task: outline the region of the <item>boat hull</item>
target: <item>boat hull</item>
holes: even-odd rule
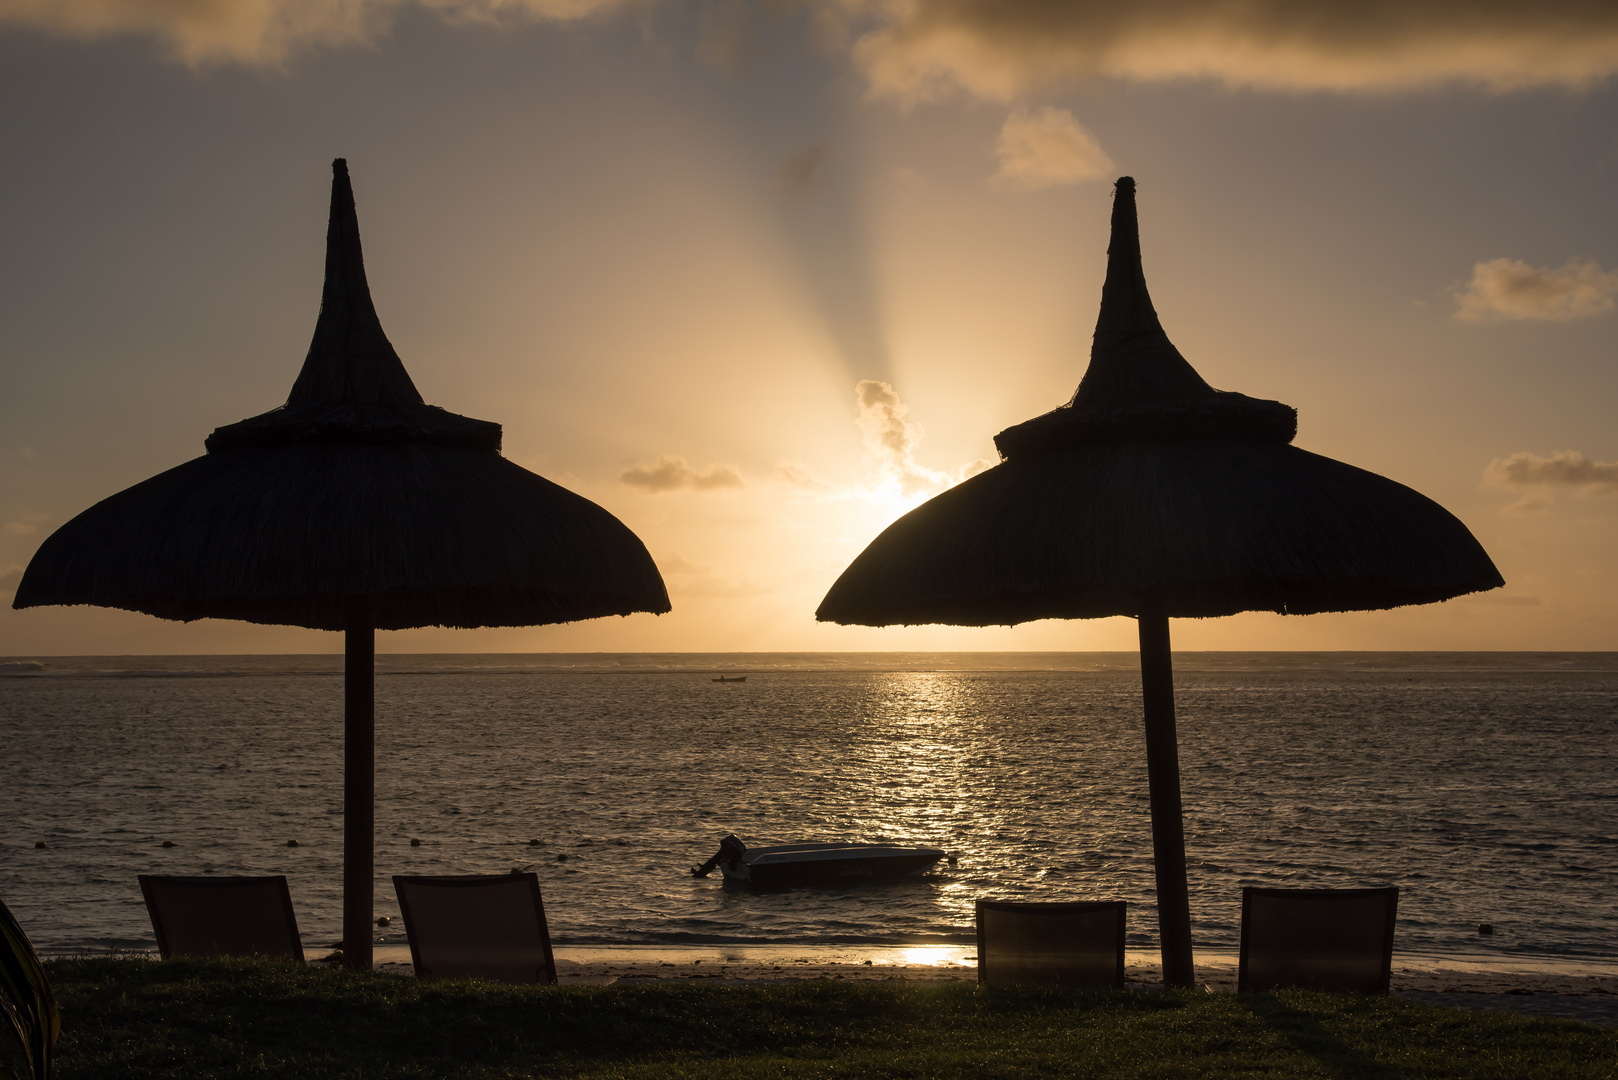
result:
[[[726,880],[764,889],[809,886],[849,886],[873,881],[892,880],[923,872],[945,857],[943,850],[928,848],[902,848],[885,845],[800,845],[795,847],[751,849],[743,856],[720,860],[719,866]]]

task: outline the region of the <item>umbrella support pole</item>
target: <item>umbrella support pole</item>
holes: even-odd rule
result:
[[[345,692],[344,845],[342,918],[344,967],[369,971],[373,965],[372,920],[374,901],[374,626],[369,602],[363,598],[350,598],[345,631]]]
[[[1142,612],[1138,618],[1150,803],[1163,976],[1166,986],[1190,986],[1195,985],[1175,714],[1169,622],[1166,614]]]

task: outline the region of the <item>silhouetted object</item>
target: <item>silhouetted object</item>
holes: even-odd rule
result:
[[[692,867],[692,875],[705,878],[717,865],[726,881],[743,883],[761,889],[807,886],[846,886],[873,880],[890,880],[923,872],[945,856],[942,850],[925,847],[909,847],[880,843],[809,843],[749,848],[733,835],[725,836],[716,855],[702,865]]]
[[[977,900],[976,909],[978,977],[979,983],[1042,984],[1120,988],[1124,987],[1126,901],[1067,902],[1020,902]]]
[[[252,956],[302,961],[304,954],[285,876],[239,877],[204,877],[139,875],[139,882],[162,958],[181,957]]]
[[[732,834],[724,837],[716,854],[703,863],[692,867],[691,872],[694,877],[705,878],[724,860],[739,860],[746,856],[746,845]]]
[[[1479,923],[1477,927],[1477,933],[1481,935],[1490,935],[1494,934],[1494,928],[1492,924],[1488,923]]]
[[[1290,889],[1243,888],[1238,992],[1264,991],[1282,987],[1295,987],[1332,992],[1387,994],[1399,888],[1295,890]]]
[[[1191,986],[1193,971],[1174,713],[1168,617],[1209,617],[1256,609],[1291,614],[1377,609],[1438,601],[1504,584],[1495,566],[1463,524],[1434,502],[1392,480],[1292,447],[1296,412],[1285,405],[1212,389],[1179,354],[1162,329],[1146,289],[1140,255],[1133,179],[1117,182],[1107,272],[1089,367],[1070,403],[996,436],[1004,462],[929,500],[888,527],[847,568],[824,598],[816,618],[846,624],[1011,625],[1037,619],[1133,616],[1139,624],[1149,780],[1165,981]]]
[[[61,1031],[60,1013],[43,968],[29,939],[4,903],[0,901],[0,1014],[7,1022],[5,1026],[16,1038],[30,1080],[47,1080],[54,1075],[54,1048]],[[0,1062],[0,1072],[9,1071]]]
[[[102,501],[58,529],[37,551],[18,586],[14,607],[89,603],[182,620],[221,618],[345,631],[345,748],[344,933],[348,966],[369,968],[373,889],[374,713],[374,630],[423,626],[477,627],[535,625],[671,609],[661,576],[640,540],[607,511],[501,457],[501,426],[425,405],[381,328],[366,283],[354,203],[345,161],[335,161],[322,307],[308,356],[284,406],[215,431],[206,441],[208,453]]]
[[[415,972],[419,977],[442,979],[476,978],[509,983],[556,983],[557,975],[537,874],[515,872],[511,874],[434,877],[395,876],[393,880],[405,925]]]
[[[747,676],[728,677],[724,676],[720,676],[712,679],[713,682],[728,683],[742,683],[746,682]]]

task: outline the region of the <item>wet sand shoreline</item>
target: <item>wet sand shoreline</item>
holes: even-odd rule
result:
[[[557,946],[558,981],[566,985],[605,985],[699,980],[708,985],[768,985],[819,979],[901,983],[919,985],[976,981],[975,949],[965,946],[901,948],[732,946],[685,947]],[[1433,1004],[1575,1019],[1618,1027],[1618,960],[1459,954],[1394,954],[1391,991],[1394,995]],[[1215,993],[1235,993],[1238,960],[1234,951],[1203,950],[1197,956],[1197,983]],[[1126,984],[1137,990],[1161,987],[1161,971],[1155,952],[1131,950],[1126,955]],[[412,974],[407,946],[385,944],[377,948],[377,970],[405,975]]]
[[[758,945],[648,946],[556,946],[554,951],[561,985],[615,985],[689,981],[718,986],[775,985],[822,979],[919,985],[976,982],[975,948],[968,946],[782,946]],[[1618,958],[1576,958],[1529,955],[1394,953],[1390,993],[1430,1004],[1572,1019],[1618,1027]],[[1202,949],[1196,955],[1197,984],[1213,993],[1235,993],[1238,959],[1234,950]],[[1148,991],[1163,985],[1156,950],[1126,951],[1126,986]],[[385,940],[375,946],[375,970],[402,977],[414,975],[407,944]],[[306,946],[311,964],[329,964],[333,958],[328,948]],[[84,951],[47,950],[45,958],[92,955]],[[155,953],[125,953],[128,958],[155,958]]]

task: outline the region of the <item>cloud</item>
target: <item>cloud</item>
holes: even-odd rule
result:
[[[1543,492],[1528,492],[1522,496],[1515,502],[1501,509],[1499,514],[1510,517],[1527,517],[1547,512],[1553,503],[1553,497]]]
[[[999,464],[999,459],[979,458],[961,467],[957,473],[959,481],[968,479],[985,471]]]
[[[794,197],[804,197],[811,193],[815,177],[825,157],[826,143],[819,142],[802,149],[790,156],[779,172],[778,181],[783,194]]]
[[[915,451],[924,434],[920,425],[907,420],[908,410],[890,384],[877,380],[861,380],[855,387],[858,410],[857,422],[862,431],[867,452],[877,466],[883,482],[896,484],[901,493],[908,497],[924,492],[942,490],[995,464],[985,459],[974,460],[952,474],[923,466],[915,460]]]
[[[794,462],[780,462],[774,473],[774,478],[778,481],[799,489],[813,491],[824,491],[830,488],[830,484],[813,475],[806,467]]]
[[[13,536],[24,537],[32,536],[38,533],[40,525],[49,520],[50,515],[35,510],[21,515],[21,520],[0,523],[0,529]]]
[[[1618,291],[1618,272],[1603,271],[1594,260],[1572,259],[1559,269],[1533,267],[1519,260],[1499,258],[1475,264],[1471,281],[1457,295],[1456,319],[1478,322],[1531,319],[1565,321],[1593,316],[1613,309]]]
[[[1031,115],[1024,107],[1013,111],[1003,124],[995,151],[1000,165],[990,181],[1003,186],[1031,190],[1109,177],[1117,167],[1093,134],[1078,123],[1069,110],[1046,107]]]
[[[1525,451],[1492,461],[1485,471],[1485,479],[1492,486],[1506,490],[1566,488],[1585,498],[1618,496],[1618,462],[1609,463],[1589,460],[1580,452],[1565,449],[1544,457]],[[1551,502],[1551,496],[1543,491],[1532,491],[1501,512],[1509,516],[1524,516],[1546,510]]]
[[[652,464],[638,463],[625,470],[620,476],[621,482],[654,494],[686,489],[708,491],[746,486],[744,480],[734,467],[722,464],[713,464],[700,471],[691,466],[682,456],[663,454]]]
[[[752,19],[745,0],[709,0],[702,9],[696,50],[698,57],[718,70],[734,75],[741,75],[747,71],[755,57],[756,48],[752,32]]]
[[[667,576],[690,574],[702,572],[703,568],[696,566],[678,554],[670,552],[654,559],[661,573]]]
[[[35,460],[37,455],[29,446],[21,446],[16,448],[10,448],[0,447],[0,458],[16,458],[22,460]]]
[[[430,10],[452,23],[513,24],[544,21],[574,21],[645,5],[644,0],[0,0],[0,25],[12,24],[72,37],[89,38],[130,34],[148,35],[161,41],[175,57],[193,65],[218,61],[273,66],[302,50],[369,42],[386,30],[395,12],[408,4]]]
[[[911,103],[960,93],[1006,101],[1041,86],[1105,77],[1137,81],[1206,80],[1233,86],[1300,91],[1403,90],[1457,83],[1499,91],[1535,86],[1588,87],[1618,72],[1618,5],[1598,0],[1148,0],[794,0],[807,15],[799,24],[810,47],[848,49],[874,95]],[[302,50],[374,42],[406,6],[429,10],[450,23],[514,24],[577,21],[655,7],[661,0],[0,0],[0,22],[80,38],[135,34],[156,38],[178,59],[191,64],[227,62],[275,66]],[[716,0],[701,6],[698,54],[725,68],[743,67],[751,51],[749,23],[759,6],[740,0]]]
[[[0,593],[14,594],[23,574],[25,568],[19,564],[10,564],[0,569]]]
[[[655,560],[668,585],[671,596],[682,598],[729,598],[762,595],[770,591],[747,581],[730,581],[719,575],[713,567],[691,563],[677,554],[670,553]]]
[[[1587,87],[1618,72],[1618,5],[1586,0],[1277,0],[868,0],[840,0],[854,55],[874,95],[912,103],[963,93],[1005,101],[1042,86],[1105,77],[1137,81],[1206,80],[1233,86],[1299,91],[1404,90],[1448,84],[1470,85],[1498,91],[1533,86]]]
[[[866,379],[857,383],[858,422],[868,452],[886,477],[896,482],[907,497],[921,491],[949,486],[951,479],[948,474],[920,465],[913,455],[924,434],[922,428],[906,419],[908,411],[891,385],[883,381]]]

